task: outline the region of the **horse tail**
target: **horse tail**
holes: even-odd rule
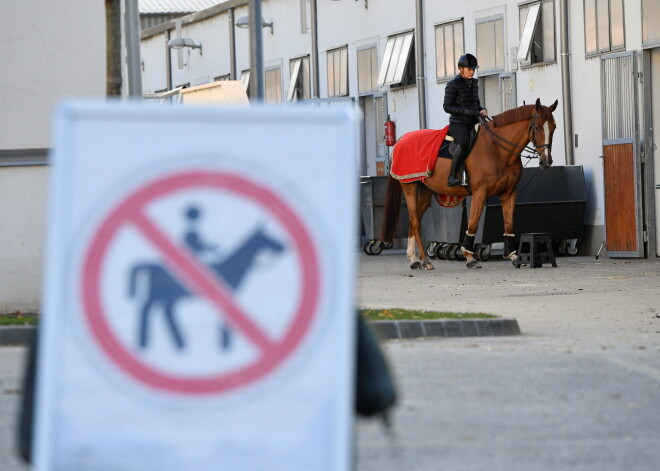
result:
[[[136,264],[132,269],[130,274],[129,285],[129,296],[132,297],[136,296],[137,280],[138,275],[146,269],[149,268],[148,265],[140,264]]]
[[[396,235],[397,227],[401,208],[402,188],[400,182],[391,176],[389,176],[386,192],[384,205],[383,222],[380,239],[384,242],[392,243]]]

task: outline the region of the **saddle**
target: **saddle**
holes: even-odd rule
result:
[[[452,159],[455,149],[458,144],[454,141],[453,137],[448,134],[442,144],[438,152],[438,157]],[[478,134],[478,130],[479,124],[470,130],[470,138],[469,145],[463,160],[464,162],[468,158],[475,143]]]

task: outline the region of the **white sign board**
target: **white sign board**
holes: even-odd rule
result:
[[[352,415],[354,410],[354,294],[357,194],[355,117],[344,111],[262,108],[168,108],[133,105],[76,103],[62,106],[56,117],[56,145],[53,159],[49,242],[38,382],[36,470],[270,470],[345,470],[350,468]]]

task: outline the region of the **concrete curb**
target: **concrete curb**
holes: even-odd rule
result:
[[[407,339],[425,337],[466,337],[519,335],[521,332],[516,319],[510,318],[494,318],[492,319],[443,319],[416,321],[412,320],[392,321],[375,321],[369,322],[377,336],[382,340],[399,339]]]
[[[5,326],[0,328],[0,346],[23,345],[28,345],[32,343],[36,333],[36,327],[32,326]]]
[[[416,321],[412,320],[390,321],[373,321],[369,323],[376,335],[382,340],[401,339],[408,339],[424,337],[463,337],[519,335],[521,332],[516,319],[510,318],[494,318],[492,319],[444,319]],[[32,343],[36,332],[36,326],[8,326],[0,328],[0,346],[23,345],[28,345]]]

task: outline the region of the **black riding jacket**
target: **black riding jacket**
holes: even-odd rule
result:
[[[443,106],[444,111],[451,115],[449,119],[450,122],[464,123],[473,125],[477,123],[480,112],[483,108],[480,103],[477,79],[466,79],[459,74],[446,84],[444,101]]]

